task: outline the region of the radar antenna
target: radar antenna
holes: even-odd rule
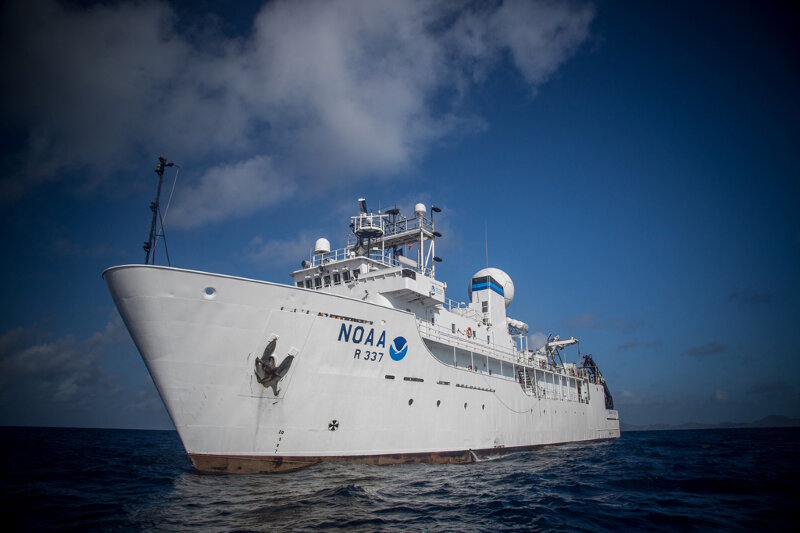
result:
[[[148,240],[144,243],[143,248],[146,253],[145,264],[155,264],[155,248],[159,236],[163,241],[168,265],[171,265],[166,240],[162,214],[160,208],[160,194],[162,189],[164,168],[175,166],[175,164],[167,161],[164,157],[159,157],[159,162],[155,170],[158,177],[157,191],[155,201],[149,205],[153,215]]]

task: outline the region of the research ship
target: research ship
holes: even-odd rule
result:
[[[457,302],[447,298],[447,284],[437,279],[434,216],[441,209],[417,204],[408,218],[395,208],[373,213],[360,198],[358,213],[350,219],[352,237],[344,248],[332,250],[328,240],[320,237],[286,284],[149,264],[115,266],[102,273],[114,301],[148,369],[194,467],[200,471],[242,473],[290,471],[325,461],[347,461],[380,465],[410,462],[469,463],[490,455],[527,450],[546,445],[617,438],[620,434],[619,417],[602,373],[591,355],[579,355],[579,362],[565,362],[565,349],[579,342],[574,338],[549,337],[544,347],[528,348],[528,325],[507,315],[515,290],[511,278],[499,268],[482,268],[468,281],[468,302]]]

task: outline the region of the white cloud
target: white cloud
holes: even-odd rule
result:
[[[214,28],[188,29],[167,4],[155,2],[96,5],[82,10],[45,0],[36,2],[10,2],[2,8],[2,83],[7,88],[0,106],[7,133],[26,136],[23,148],[4,157],[0,192],[13,201],[37,185],[68,173],[81,176],[82,185],[120,183],[137,162],[162,153],[183,166],[186,186],[178,190],[172,223],[186,228],[252,212],[312,181],[316,184],[374,176],[392,177],[415,164],[436,142],[485,127],[482,121],[458,105],[471,86],[485,79],[507,54],[534,92],[587,38],[593,9],[568,3],[509,1],[499,4],[373,1],[271,1],[260,10],[248,35],[228,38]]]
[[[260,208],[275,204],[292,195],[296,189],[295,184],[275,170],[271,157],[257,156],[250,159],[228,165],[222,165],[211,167],[193,184],[184,189],[182,198],[167,212],[168,220],[178,227],[190,227],[231,217],[247,215]]]
[[[579,44],[585,40],[588,26],[595,14],[591,6],[576,7],[566,2],[532,2],[521,0],[506,0],[493,16],[490,30],[506,46],[511,50],[515,63],[526,79],[534,88],[545,81],[557,69],[560,64],[572,54]]]
[[[537,332],[528,335],[528,348],[533,350],[543,347],[547,342],[548,336],[541,332]]]
[[[294,238],[283,240],[272,240],[264,241],[261,236],[253,237],[245,251],[245,257],[252,263],[266,267],[290,265],[294,265],[299,269],[301,260],[309,258],[313,246],[316,239],[310,232],[303,231]]]

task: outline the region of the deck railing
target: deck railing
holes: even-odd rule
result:
[[[593,382],[582,368],[573,373],[562,367],[554,368],[549,366],[545,368],[541,368],[537,361],[530,358],[528,353],[516,349],[489,344],[484,345],[481,341],[473,338],[465,338],[444,327],[423,320],[417,319],[418,329],[423,338],[484,356],[492,357],[512,366],[513,379],[517,381],[527,394],[541,398],[589,403],[578,396],[577,390],[568,385],[570,379],[587,383]],[[540,383],[538,377],[543,375],[545,382],[543,387]],[[567,385],[564,389],[561,384],[562,380],[566,380]],[[510,378],[499,373],[496,377]]]
[[[363,255],[359,256],[353,250],[353,245],[347,247],[338,249],[324,254],[312,254],[310,258],[310,266],[313,267],[360,257],[365,257],[371,260],[389,267],[401,267],[410,269],[423,275],[431,277],[432,269],[429,267],[425,269],[411,267],[400,262],[391,255],[388,250],[382,251],[378,249],[374,249]]]
[[[454,346],[472,352],[500,359],[507,363],[522,364],[526,354],[516,349],[495,345],[497,344],[485,344],[476,338],[467,338],[457,334],[453,334],[451,329],[435,324],[431,324],[424,320],[417,319],[417,326],[422,336],[431,340],[438,341],[450,346]]]
[[[444,304],[444,308],[460,316],[473,319],[477,321],[481,321],[481,315],[475,310],[470,307],[468,303],[453,300],[449,298],[445,298]]]

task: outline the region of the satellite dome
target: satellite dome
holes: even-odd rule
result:
[[[325,238],[320,238],[316,240],[314,247],[314,254],[323,254],[330,253],[331,249],[330,242]]]
[[[475,273],[472,277],[475,278],[479,277],[490,276],[500,284],[504,292],[505,305],[506,309],[512,302],[514,297],[514,285],[509,275],[500,269],[491,267],[493,268],[484,268]],[[468,288],[468,293],[471,301],[472,296],[472,284],[470,281]]]
[[[417,216],[423,216],[425,215],[427,211],[426,206],[422,203],[417,203],[415,206],[414,211]]]

